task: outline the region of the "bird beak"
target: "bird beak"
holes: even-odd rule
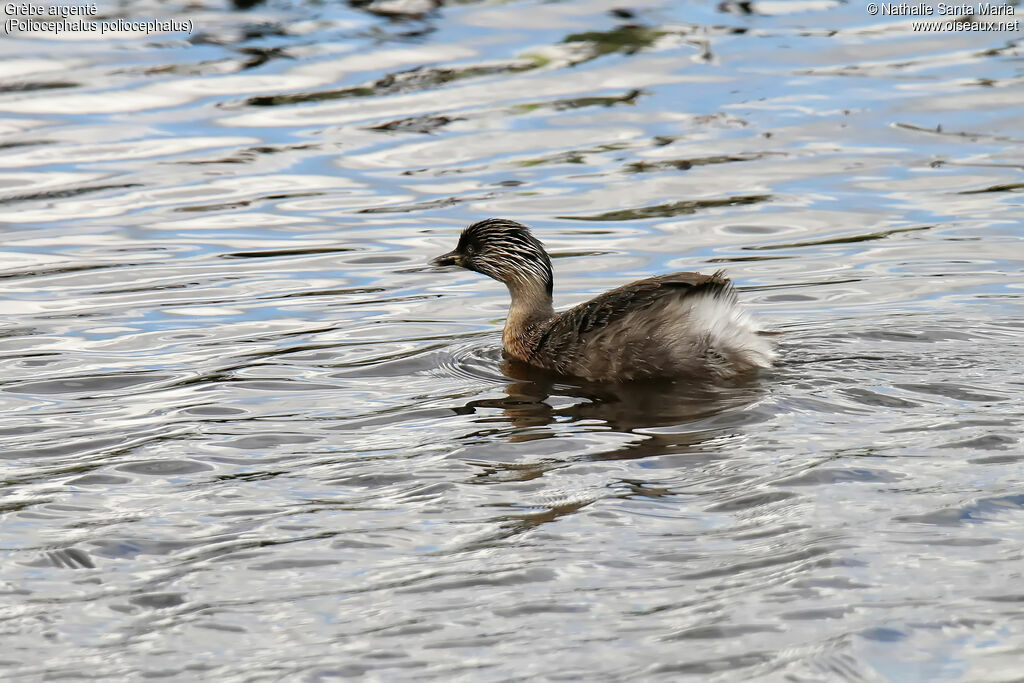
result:
[[[431,265],[440,267],[453,266],[462,266],[462,256],[455,251],[453,251],[435,258],[431,261]]]

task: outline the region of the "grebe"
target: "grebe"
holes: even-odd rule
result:
[[[690,272],[673,273],[636,281],[612,290],[566,311],[555,313],[552,306],[553,277],[550,259],[544,248],[526,226],[512,220],[492,218],[472,224],[462,232],[456,249],[431,261],[436,266],[458,266],[484,274],[505,284],[512,298],[502,337],[505,354],[528,364],[566,375],[593,381],[625,382],[633,380],[698,376],[727,379],[770,366],[775,356],[767,340],[737,303],[735,289],[721,271],[708,275]]]

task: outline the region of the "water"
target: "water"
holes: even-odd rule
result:
[[[1017,681],[1024,652],[1022,408],[1022,84],[1020,31],[916,32],[909,17],[871,17],[858,2],[609,3],[310,3],[275,1],[239,5],[134,2],[100,6],[99,19],[191,19],[194,33],[6,35],[0,45],[0,279],[0,440],[4,474],[0,497],[0,670],[4,679],[197,680],[528,680]],[[528,376],[501,362],[499,332],[508,298],[499,284],[472,273],[432,273],[426,260],[452,247],[461,226],[494,215],[532,224],[555,256],[556,306],[567,306],[629,280],[673,270],[728,270],[749,310],[779,334],[780,366],[737,386],[606,387]]]

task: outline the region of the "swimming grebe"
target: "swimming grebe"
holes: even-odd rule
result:
[[[431,261],[434,266],[458,266],[481,273],[506,284],[512,299],[503,334],[503,347],[508,356],[557,373],[594,381],[621,381],[688,376],[729,378],[770,366],[774,356],[770,345],[760,334],[747,315],[738,307],[735,290],[721,272],[710,275],[688,272],[674,273],[641,280],[614,289],[557,315],[552,308],[553,277],[550,259],[543,246],[524,225],[512,220],[493,218],[474,223],[462,232],[456,249]]]

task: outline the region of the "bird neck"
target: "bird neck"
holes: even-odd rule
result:
[[[511,355],[526,359],[536,342],[536,334],[544,323],[548,322],[554,315],[551,296],[543,284],[534,284],[508,283],[511,302],[503,333],[503,345]]]

